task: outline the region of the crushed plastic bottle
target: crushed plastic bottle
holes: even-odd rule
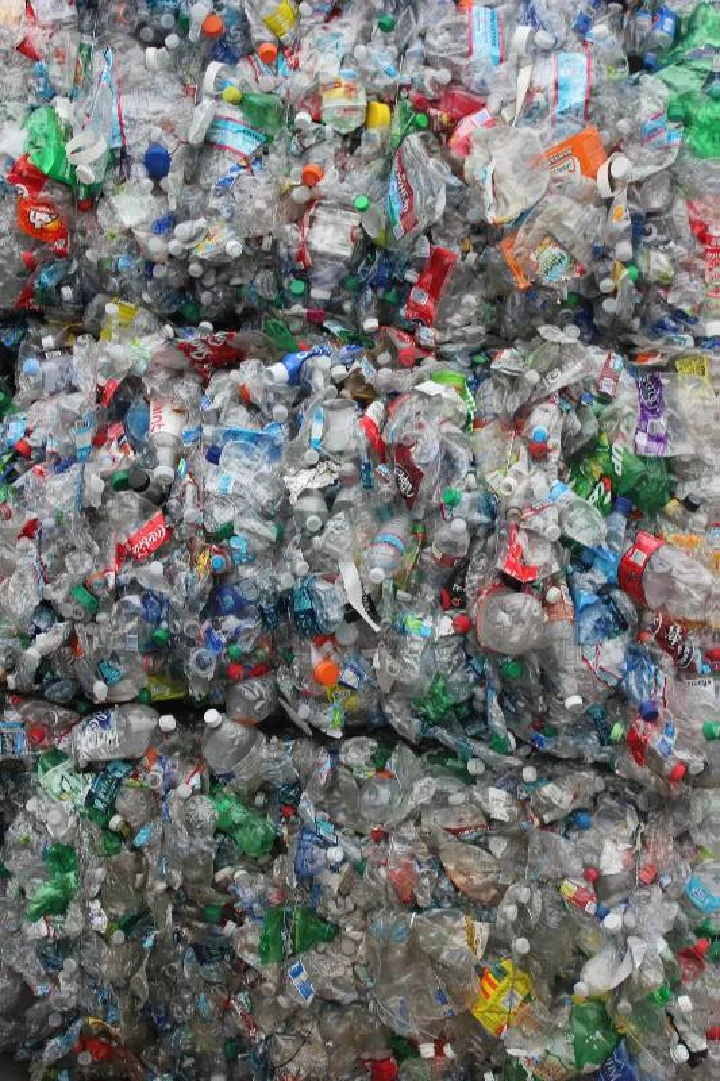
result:
[[[510,1081],[716,1081],[720,1074],[720,693],[719,189],[720,25],[715,3],[434,0],[165,0],[117,5],[44,0],[0,5],[0,223],[0,894],[0,1051],[27,1064],[34,1081]]]

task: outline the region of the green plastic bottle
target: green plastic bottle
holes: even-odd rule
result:
[[[275,829],[268,819],[247,808],[235,794],[222,790],[211,796],[217,815],[216,827],[218,831],[231,837],[243,854],[256,858],[266,855],[271,849],[275,840]]]
[[[670,120],[683,122],[685,129],[684,137],[686,145],[695,156],[707,160],[720,160],[720,56],[716,56],[713,61],[713,66],[699,91],[686,93],[678,95],[671,100],[668,107],[668,116]]]

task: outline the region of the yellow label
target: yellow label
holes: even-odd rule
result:
[[[530,996],[532,989],[531,979],[528,974],[516,968],[510,959],[506,959],[496,965],[485,969],[479,983],[478,995],[471,1011],[473,1015],[486,1030],[495,1035],[502,1035],[524,1000]]]
[[[177,699],[183,699],[187,697],[187,688],[184,682],[179,680],[172,680],[158,676],[149,675],[147,681],[147,688],[150,694],[152,701],[163,701]]]
[[[676,360],[676,369],[679,374],[687,376],[693,376],[702,379],[708,383],[710,380],[710,372],[708,358],[702,355],[698,356],[681,357]]]
[[[268,15],[263,18],[263,22],[272,33],[280,40],[289,33],[293,28],[296,22],[297,17],[294,9],[288,0],[281,0],[277,7]]]

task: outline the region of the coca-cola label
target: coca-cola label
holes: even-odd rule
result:
[[[657,613],[655,617],[651,631],[657,643],[662,650],[674,659],[677,666],[682,669],[687,668],[692,664],[694,653],[693,645],[688,636],[688,630],[682,623],[673,620],[663,613]]]
[[[398,490],[408,509],[412,509],[423,479],[424,473],[413,460],[411,447],[401,444],[396,447],[394,453],[394,474]]]
[[[138,562],[142,562],[157,550],[170,536],[172,531],[166,524],[163,513],[159,511],[126,539],[125,546],[130,555]]]
[[[403,151],[401,147],[396,153],[389,181],[386,207],[388,216],[395,238],[399,240],[413,230],[419,224],[415,210],[415,194],[405,166]]]

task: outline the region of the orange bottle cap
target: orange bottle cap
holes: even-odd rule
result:
[[[222,18],[214,12],[210,12],[205,18],[202,23],[202,32],[205,37],[212,39],[220,37],[224,32],[224,23]]]
[[[334,686],[338,681],[340,674],[340,669],[338,664],[334,661],[330,659],[325,659],[318,662],[315,666],[313,672],[313,676],[316,682],[323,686],[328,687]]]
[[[270,42],[262,42],[257,49],[257,54],[260,60],[265,64],[272,67],[277,61],[278,51],[277,45]]]
[[[322,166],[315,164],[309,164],[304,167],[302,171],[301,177],[303,185],[310,187],[314,187],[323,179],[325,172]]]

